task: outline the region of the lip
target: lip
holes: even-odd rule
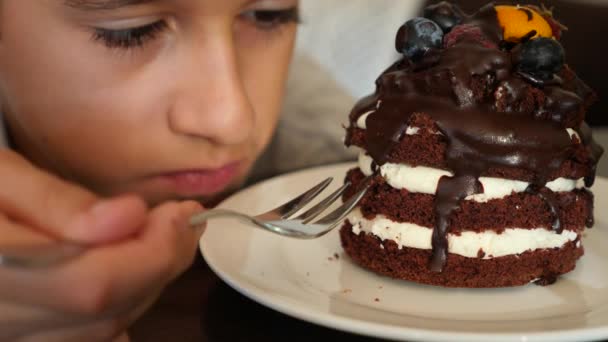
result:
[[[175,171],[163,174],[158,177],[162,182],[169,185],[174,191],[180,195],[190,197],[211,195],[219,193],[226,189],[236,178],[239,174],[243,162],[234,162],[216,169],[196,169]]]

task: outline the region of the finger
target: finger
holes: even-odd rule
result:
[[[26,333],[9,335],[6,340],[33,341],[56,342],[76,341],[74,342],[87,341],[103,341],[126,342],[130,341],[127,331],[128,327],[130,326],[149,309],[158,298],[162,292],[160,288],[147,298],[140,303],[128,312],[109,316],[104,318],[85,320],[75,318],[70,322],[65,320],[61,323],[53,325],[51,322],[57,322],[55,318],[51,317],[36,329],[31,329],[21,330]],[[1,331],[0,336],[3,336]]]
[[[31,332],[25,336],[21,336],[17,341],[24,342],[65,342],[98,341],[103,342],[107,341],[116,342],[129,342],[130,340],[125,330],[129,327],[120,319],[109,318],[109,319],[88,322],[80,325],[65,327],[56,327],[46,330]]]
[[[79,326],[72,327],[54,328],[37,332],[33,332],[23,337],[19,338],[19,342],[77,342],[86,341],[99,342],[114,341],[122,335],[124,335],[123,331],[116,332],[117,327],[114,320],[104,320],[90,322]]]
[[[95,248],[76,260],[64,265],[57,269],[41,269],[33,271],[14,269],[0,268],[0,295],[27,303],[84,314],[101,314],[109,310],[130,308],[134,298],[140,298],[156,286],[164,286],[192,263],[198,242],[196,233],[188,225],[189,217],[203,210],[198,203],[189,202],[180,204],[174,203],[165,205],[154,210],[150,213],[147,226],[141,234],[121,243]]]
[[[155,303],[162,293],[163,288],[157,288],[147,298],[142,298],[140,302],[128,311],[123,313],[118,313],[97,319],[86,321],[76,319],[69,324],[64,324],[52,326],[47,324],[45,329],[36,331],[39,338],[42,334],[44,338],[39,340],[44,341],[52,340],[63,341],[70,340],[77,341],[90,340],[113,341],[130,341],[126,330],[138,319]],[[90,338],[93,336],[97,337],[94,339]]]
[[[13,220],[19,222],[28,227],[39,230],[43,233],[59,239],[72,240],[76,242],[97,244],[117,241],[135,233],[141,228],[147,210],[144,201],[134,196],[124,196],[120,198],[105,200],[101,200],[87,190],[61,179],[35,167],[16,154],[5,151],[0,151],[0,180],[3,180],[0,187],[0,211]]]
[[[24,249],[29,247],[31,250],[41,247],[47,247],[56,243],[56,240],[50,237],[29,229],[13,221],[0,212],[0,229],[2,232],[0,235],[0,255],[8,251],[16,249]]]
[[[113,316],[84,323],[79,323],[57,326],[42,330],[35,335],[37,341],[79,341],[101,341],[128,342],[131,340],[126,330],[150,308],[162,293],[162,289],[158,289],[154,294],[144,300],[130,311],[126,313]]]
[[[55,312],[47,309],[38,308],[32,305],[24,305],[17,303],[12,303],[5,300],[0,302],[0,341],[15,341],[24,336],[42,330],[52,328],[59,324],[64,323],[59,320]]]
[[[86,336],[95,330],[97,335],[112,336],[119,332],[125,331],[130,326],[149,309],[160,296],[165,286],[158,285],[154,290],[137,300],[133,307],[122,312],[116,312],[100,317],[87,317],[80,315],[67,314],[32,305],[27,305],[6,300],[0,301],[0,341],[10,341],[21,340],[26,337],[39,338],[43,335],[50,335],[66,337],[71,336]],[[126,334],[122,335],[123,340]],[[102,333],[102,329],[107,330]]]
[[[62,243],[58,243],[57,240],[46,235],[41,234],[18,224],[0,214],[0,230],[3,232],[0,235],[0,265],[7,267],[16,267],[22,263],[18,260],[23,260],[26,265],[30,259],[35,264],[37,259],[41,261],[48,260],[52,260],[58,258],[72,258],[82,253],[84,247]]]
[[[119,241],[135,234],[138,234],[145,224],[146,220],[147,210],[145,202],[139,197],[131,195],[124,195],[124,196],[98,202],[87,211],[82,213],[63,227],[56,226],[62,238],[73,241],[91,244],[104,244]]]
[[[27,336],[33,336],[42,332],[48,331],[61,328],[73,327],[79,325],[89,324],[90,320],[72,315],[66,315],[46,308],[42,308],[34,305],[26,305],[19,303],[2,300],[0,303],[0,341],[20,341]]]
[[[125,245],[117,246],[114,251],[102,249],[93,251],[88,262],[91,266],[88,270],[92,271],[86,278],[94,280],[90,287],[94,293],[94,297],[90,298],[90,291],[76,291],[72,293],[76,296],[80,296],[81,302],[85,302],[85,311],[100,312],[106,312],[105,308],[114,308],[124,304],[130,306],[130,301],[156,286],[165,286],[192,264],[197,248],[198,240],[196,232],[189,227],[189,220],[191,216],[202,211],[201,205],[195,202],[186,202],[182,203],[169,203],[154,210],[150,213],[146,230],[131,246]],[[95,269],[94,264],[108,265],[105,270]],[[95,285],[100,283],[108,286],[95,288]]]

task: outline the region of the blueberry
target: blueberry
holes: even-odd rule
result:
[[[557,40],[550,38],[536,38],[524,43],[521,47],[514,49],[515,57],[515,61],[518,66],[519,71],[536,77],[542,80],[549,80],[553,78],[555,73],[559,72],[563,68],[565,61],[565,52],[562,46]]]
[[[444,1],[427,7],[426,7],[424,11],[424,17],[437,23],[443,30],[446,33],[450,32],[453,27],[461,24],[464,19],[466,15],[457,5]]]
[[[434,22],[428,19],[419,17],[407,21],[399,30],[396,41],[396,45],[397,51],[401,52],[408,58],[413,61],[417,61],[425,55],[430,49],[438,49],[442,46],[444,33],[440,27]]]

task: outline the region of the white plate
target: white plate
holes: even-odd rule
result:
[[[211,221],[200,246],[207,263],[224,281],[246,296],[273,309],[294,317],[328,327],[365,335],[401,340],[508,341],[588,341],[608,338],[608,210],[608,179],[598,179],[594,188],[596,196],[596,227],[588,231],[585,241],[586,253],[572,273],[560,278],[556,284],[546,287],[531,285],[525,287],[501,289],[446,289],[383,278],[356,266],[342,253],[337,230],[322,238],[311,241],[301,241],[284,238],[229,220],[219,219]],[[340,185],[347,169],[353,166],[344,164],[308,170],[275,178],[247,189],[228,199],[221,207],[239,210],[251,214],[261,213],[278,205],[326,177],[335,176],[334,188]]]

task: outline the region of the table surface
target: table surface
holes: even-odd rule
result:
[[[134,342],[155,341],[155,342],[170,341],[287,341],[333,340],[337,338],[345,338],[349,341],[375,341],[374,339],[352,335],[317,326],[288,317],[267,308],[242,296],[220,280],[209,268],[200,257],[193,267],[173,284],[169,286],[154,307],[131,328],[130,332]],[[600,29],[597,25],[606,27],[607,20],[598,20],[605,17],[607,10],[590,9],[578,3],[566,5],[567,11],[563,10],[558,14],[560,18],[571,15],[569,22],[571,26],[576,26],[576,31],[582,28],[573,23],[588,19],[594,25],[584,25],[589,32],[603,34],[608,31]],[[589,73],[594,83],[599,84],[605,88],[607,76],[596,73],[586,63],[578,62],[585,73]],[[608,150],[608,129],[596,129],[596,140]],[[598,170],[599,176],[608,177],[608,156],[601,161]],[[567,45],[570,52],[577,40],[587,43],[594,40],[571,38]],[[579,54],[578,60],[585,61],[587,56]],[[467,1],[467,6],[475,6],[474,1]],[[561,6],[562,1],[548,1]],[[600,105],[599,109],[604,112],[605,105]],[[603,44],[598,44],[598,49],[602,48]]]

